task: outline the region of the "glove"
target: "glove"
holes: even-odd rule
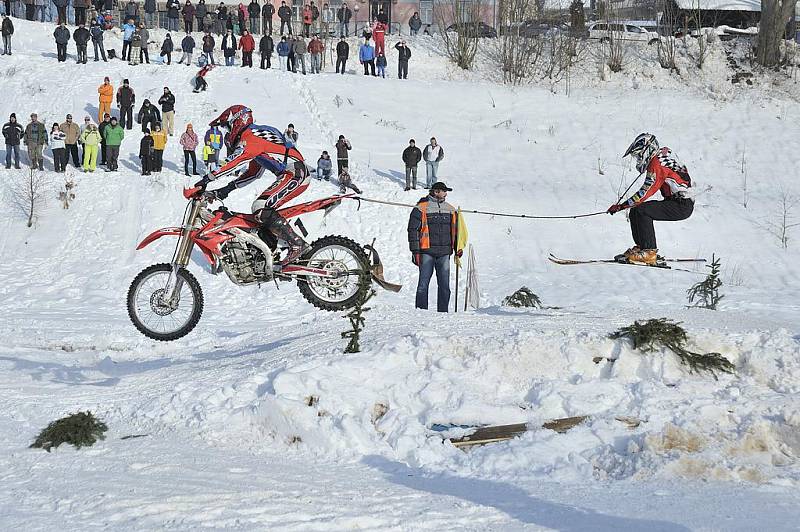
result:
[[[205,188],[210,181],[210,180],[207,173],[203,178],[196,183],[195,182],[194,187],[196,187]]]
[[[612,205],[608,208],[607,213],[612,215],[624,209],[626,207],[623,205],[617,204],[613,204],[615,205]]]
[[[412,253],[412,263],[417,266],[419,266],[421,262],[420,259],[420,254],[418,253]]]
[[[463,249],[459,249],[461,250],[457,250],[455,254],[456,254],[457,257],[461,258],[463,254]]]

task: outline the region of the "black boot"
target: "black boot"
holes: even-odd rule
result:
[[[287,220],[276,214],[269,228],[277,237],[288,243],[290,247],[286,257],[278,265],[282,267],[294,262],[307,251],[308,247],[307,243],[298,235],[294,231]]]

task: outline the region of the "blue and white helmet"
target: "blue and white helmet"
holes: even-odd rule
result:
[[[631,154],[637,160],[636,168],[640,173],[645,172],[650,161],[657,153],[660,147],[658,142],[655,136],[649,133],[640,133],[624,153],[623,158]]]

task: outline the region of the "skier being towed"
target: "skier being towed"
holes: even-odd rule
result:
[[[660,147],[655,136],[648,133],[641,133],[628,148],[623,157],[630,155],[636,159],[636,168],[641,173],[647,172],[642,188],[624,202],[610,206],[606,212],[613,214],[625,209],[632,209],[629,216],[632,235],[635,245],[623,253],[614,257],[618,261],[654,266],[660,264],[653,221],[677,221],[687,219],[693,213],[694,201],[689,196],[691,185],[691,179],[686,168],[674,155],[669,147]],[[664,199],[660,201],[645,201],[659,191]]]
[[[280,267],[292,263],[306,251],[308,246],[302,238],[295,233],[287,221],[276,211],[280,206],[304,192],[309,185],[309,174],[302,155],[296,148],[291,140],[286,138],[278,129],[263,125],[253,125],[252,110],[242,105],[233,105],[208,125],[226,129],[225,142],[230,154],[221,167],[203,177],[195,186],[204,189],[211,182],[221,177],[239,174],[224,187],[202,193],[211,201],[225,199],[232,190],[243,187],[262,176],[267,169],[278,178],[252,203],[252,211],[261,225],[261,229],[268,231],[289,244],[290,248]]]

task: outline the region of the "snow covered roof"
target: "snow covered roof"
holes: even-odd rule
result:
[[[678,7],[683,10],[698,9],[710,11],[737,11],[760,12],[761,8],[761,4],[760,0],[675,0]]]

